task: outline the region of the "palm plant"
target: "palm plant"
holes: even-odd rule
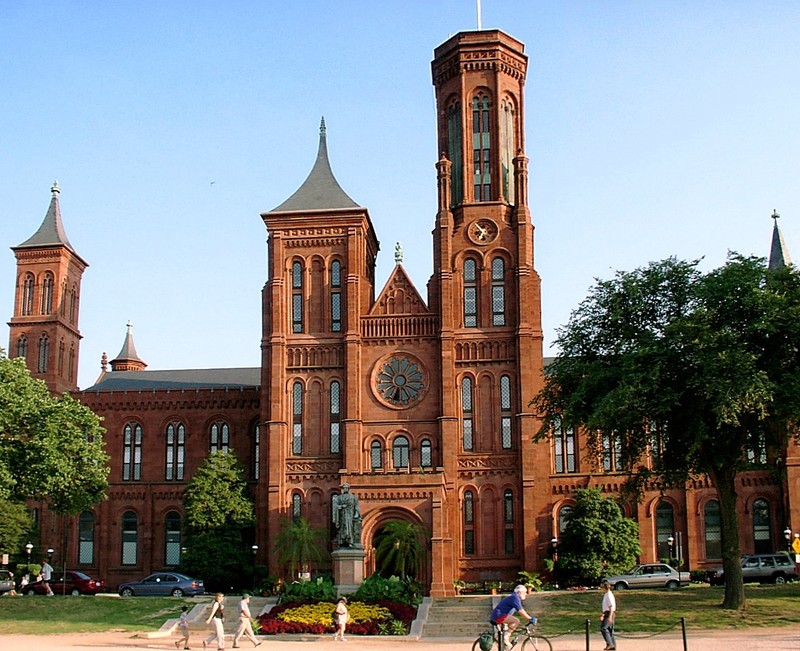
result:
[[[305,518],[301,517],[296,519],[284,521],[281,529],[275,537],[274,548],[280,562],[288,566],[292,572],[297,571],[304,571],[310,564],[319,564],[328,560],[329,555],[326,547],[327,539],[327,532],[321,528],[313,527]]]
[[[377,557],[381,559],[380,571],[382,575],[392,574],[397,575],[404,580],[410,575],[416,577],[421,570],[426,554],[426,548],[422,542],[426,537],[426,532],[421,526],[404,520],[395,520],[387,522],[384,526],[376,549]]]

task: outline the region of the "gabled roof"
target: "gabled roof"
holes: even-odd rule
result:
[[[52,196],[51,201],[47,212],[43,221],[39,228],[29,239],[15,247],[13,249],[28,248],[33,248],[62,245],[75,252],[67,237],[62,223],[58,196],[61,191],[56,180],[51,188]]]
[[[430,312],[401,263],[398,262],[389,277],[385,285],[369,312],[369,316],[396,314],[429,314]]]
[[[135,391],[214,389],[237,390],[260,387],[261,381],[261,368],[231,368],[207,369],[121,371],[105,373],[98,379],[97,383],[82,392]]]
[[[268,213],[287,212],[301,212],[323,210],[361,208],[343,190],[334,176],[328,158],[325,121],[323,117],[320,126],[320,132],[318,153],[314,166],[303,184],[284,202]]]
[[[791,260],[778,225],[779,214],[774,210],[772,216],[774,222],[771,247],[768,265],[769,270],[776,270],[791,265]]]

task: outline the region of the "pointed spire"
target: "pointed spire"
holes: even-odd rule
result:
[[[116,358],[110,361],[112,371],[141,371],[148,365],[139,357],[134,344],[132,333],[132,325],[130,320],[127,325],[127,333],[122,348]]]
[[[50,190],[52,195],[48,210],[42,223],[36,233],[27,240],[14,248],[32,248],[46,246],[53,246],[62,245],[75,252],[67,237],[62,223],[60,210],[59,199],[60,189],[56,180]]]
[[[318,152],[314,166],[303,184],[285,202],[268,212],[307,211],[356,208],[360,207],[343,190],[334,176],[330,164],[328,156],[325,121],[323,116],[320,123]]]
[[[791,260],[786,246],[783,239],[782,234],[778,225],[778,220],[780,216],[775,209],[773,211],[772,218],[774,222],[771,247],[768,265],[769,270],[776,270],[791,265]]]

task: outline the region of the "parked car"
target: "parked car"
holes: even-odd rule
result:
[[[632,588],[662,588],[675,589],[690,584],[690,574],[686,572],[680,572],[667,564],[659,563],[637,565],[627,573],[608,577],[606,579],[616,591]]]
[[[55,574],[49,583],[50,588],[55,595],[70,595],[74,596],[83,595],[94,595],[103,591],[105,587],[104,581],[100,579],[95,579],[80,571],[71,571],[69,570],[64,573]],[[21,588],[20,592],[25,595],[46,595],[47,591],[42,581],[35,581]]]
[[[0,594],[7,592],[15,588],[15,582],[13,577],[13,573],[7,570],[0,570]]]
[[[184,596],[192,596],[204,593],[204,581],[173,572],[159,572],[150,575],[139,581],[123,583],[119,586],[118,591],[121,596],[173,596],[177,597]]]
[[[787,553],[775,553],[773,554],[755,554],[742,556],[741,561],[743,582],[771,582],[779,585],[798,578],[794,561]],[[709,582],[713,585],[724,585],[725,580],[723,567],[718,567],[709,576]]]

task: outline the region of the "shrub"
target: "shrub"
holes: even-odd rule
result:
[[[285,585],[283,593],[279,597],[278,604],[288,604],[310,600],[317,601],[334,601],[337,597],[337,590],[331,577],[319,577],[313,581],[294,582]]]
[[[415,606],[421,602],[421,584],[411,579],[402,580],[394,575],[387,579],[375,573],[365,580],[354,595],[355,599],[368,602],[375,602],[381,600],[387,600]]]

